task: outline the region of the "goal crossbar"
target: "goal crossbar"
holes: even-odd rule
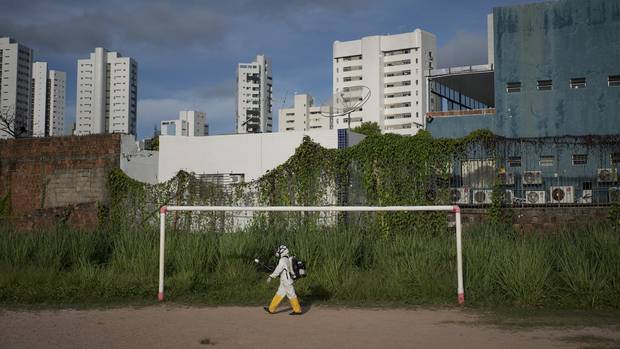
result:
[[[463,270],[462,269],[462,235],[461,214],[459,206],[449,206],[446,205],[442,206],[249,206],[245,207],[241,206],[162,206],[160,209],[160,244],[159,267],[159,277],[158,300],[163,302],[164,298],[164,276],[165,246],[165,222],[167,212],[174,211],[191,211],[195,212],[208,211],[224,211],[237,212],[241,211],[266,212],[403,212],[419,211],[426,212],[451,212],[455,214],[456,232],[457,274],[457,299],[459,304],[464,304]]]

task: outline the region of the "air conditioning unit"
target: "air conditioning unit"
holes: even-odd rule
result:
[[[577,201],[580,203],[591,204],[592,202],[592,194],[593,196],[592,190],[582,190],[581,198]]]
[[[609,203],[620,203],[620,188],[616,187],[611,187],[609,188],[608,189],[608,199]]]
[[[541,171],[525,171],[523,175],[523,185],[531,185],[542,184],[542,176]]]
[[[481,190],[472,190],[472,200],[473,204],[490,204],[492,201],[492,192],[494,191],[487,189],[483,189]]]
[[[545,197],[546,192],[544,191],[526,191],[526,203],[529,204],[543,204],[546,202]]]
[[[500,181],[502,185],[514,185],[514,173],[511,173],[505,172],[499,174]]]
[[[505,190],[504,193],[503,198],[503,202],[506,204],[512,204],[514,199],[514,194],[513,190]]]
[[[597,172],[597,181],[600,183],[608,183],[617,182],[618,178],[616,169],[608,168],[599,168]]]
[[[551,186],[550,191],[551,201],[554,203],[574,203],[574,190],[572,186]]]
[[[462,187],[460,188],[452,188],[450,193],[451,197],[451,202],[457,204],[469,204],[469,188],[467,187]]]

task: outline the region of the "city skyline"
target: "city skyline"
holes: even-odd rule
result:
[[[439,67],[486,63],[486,17],[493,7],[532,2],[521,0],[486,0],[467,3],[453,2],[449,5],[415,1],[390,1],[379,4],[368,1],[319,1],[311,3],[292,1],[282,4],[274,0],[257,4],[247,1],[205,5],[194,1],[185,1],[173,4],[133,2],[129,4],[115,1],[104,4],[68,0],[49,4],[43,1],[34,1],[27,4],[13,4],[0,15],[0,34],[14,38],[34,50],[34,60],[47,62],[56,69],[67,72],[67,100],[65,127],[66,132],[75,120],[76,74],[75,62],[98,46],[135,58],[140,63],[138,107],[138,138],[149,137],[161,120],[170,119],[183,109],[205,110],[213,134],[233,133],[235,121],[235,68],[238,63],[250,60],[258,54],[265,54],[273,60],[273,78],[274,82],[273,113],[292,105],[294,93],[307,92],[314,96],[318,104],[330,95],[332,88],[332,42],[337,41],[355,40],[365,36],[409,32],[418,27],[437,35]],[[25,14],[29,15],[28,20],[23,20]]]

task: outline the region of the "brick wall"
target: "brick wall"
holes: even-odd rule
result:
[[[517,231],[526,232],[550,231],[567,227],[573,227],[586,225],[590,225],[607,220],[607,216],[609,211],[609,207],[539,207],[517,208],[512,209],[514,216],[511,223]],[[473,209],[470,208],[462,210],[462,221],[465,226],[482,223],[488,220],[489,216],[487,209]]]
[[[106,187],[106,180],[109,170],[120,165],[121,136],[117,134],[100,135],[0,140],[0,198],[10,192],[11,197],[10,212],[10,220],[19,228],[26,229],[53,224],[60,219],[75,227],[88,229],[96,225],[98,203],[106,204],[109,200]]]

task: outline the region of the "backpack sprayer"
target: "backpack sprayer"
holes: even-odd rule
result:
[[[273,271],[273,268],[268,266],[267,266],[261,262],[260,261],[258,258],[255,258],[254,261],[256,264],[261,266],[269,271]]]

